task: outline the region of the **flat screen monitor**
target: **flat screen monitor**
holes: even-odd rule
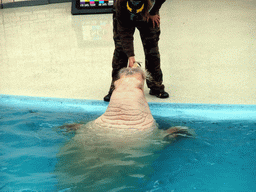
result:
[[[114,0],[72,0],[72,13],[73,15],[82,14],[92,14],[99,13],[97,14],[104,13],[112,13],[113,9]]]
[[[114,0],[79,0],[79,7],[82,8],[101,8],[112,7],[113,5]]]

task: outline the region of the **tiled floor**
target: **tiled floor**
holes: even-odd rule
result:
[[[98,15],[89,15],[71,16],[71,3],[63,3],[42,6],[15,8],[0,10],[0,94],[21,95],[45,97],[51,97],[101,100],[108,91],[111,79],[111,64],[114,47],[112,36],[112,14]],[[170,94],[170,98],[163,100],[150,96],[145,86],[146,99],[150,102],[197,103],[237,104],[256,104],[256,43],[255,39],[256,25],[256,0],[238,0],[234,1],[226,0],[167,0],[161,10],[161,32],[160,47],[162,68],[164,75],[164,82],[166,89]],[[137,30],[135,36],[135,52],[137,61],[143,61],[144,57],[141,42]]]

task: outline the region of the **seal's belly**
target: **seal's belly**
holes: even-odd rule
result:
[[[99,123],[95,121],[92,122],[91,126],[95,128],[94,129],[100,132],[117,134],[118,135],[122,135],[126,136],[131,135],[143,133],[141,134],[147,134],[151,133],[154,129],[157,129],[157,125],[156,125],[155,121],[149,123],[145,123],[143,126],[143,123],[139,124],[134,124],[133,122],[129,122],[121,120],[115,120],[115,123],[110,124],[108,123]]]
[[[130,127],[124,128],[118,128],[117,126],[109,127],[111,126],[105,127],[103,127],[93,121],[86,124],[77,131],[76,137],[81,139],[84,138],[95,138],[92,140],[100,140],[110,144],[111,145],[115,148],[115,147],[122,148],[134,146],[139,146],[141,147],[147,144],[146,140],[158,139],[160,130],[158,128],[156,123],[154,121],[154,124],[146,129],[139,129]]]

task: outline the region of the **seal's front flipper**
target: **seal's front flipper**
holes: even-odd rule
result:
[[[196,135],[195,131],[191,129],[187,128],[189,127],[179,126],[175,126],[177,127],[172,127],[168,129],[165,131],[166,135],[164,138],[164,140],[172,142],[179,138],[184,137],[195,137]]]
[[[71,131],[75,131],[79,129],[80,128],[82,124],[78,124],[74,123],[75,124],[66,124],[59,127],[59,128],[64,129],[66,129],[67,132]]]

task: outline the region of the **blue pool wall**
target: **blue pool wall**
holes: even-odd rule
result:
[[[170,103],[166,103],[158,102],[160,103],[150,102],[149,105],[151,112],[153,116],[157,116],[166,117],[174,119],[182,119],[184,118],[188,120],[208,120],[212,121],[231,120],[256,120],[256,105],[239,105],[217,104],[190,104]],[[31,97],[24,96],[0,95],[0,107],[3,106],[20,109],[36,110],[56,112],[63,112],[94,113],[103,114],[107,108],[108,104],[107,102],[95,100],[66,99],[60,98]]]

